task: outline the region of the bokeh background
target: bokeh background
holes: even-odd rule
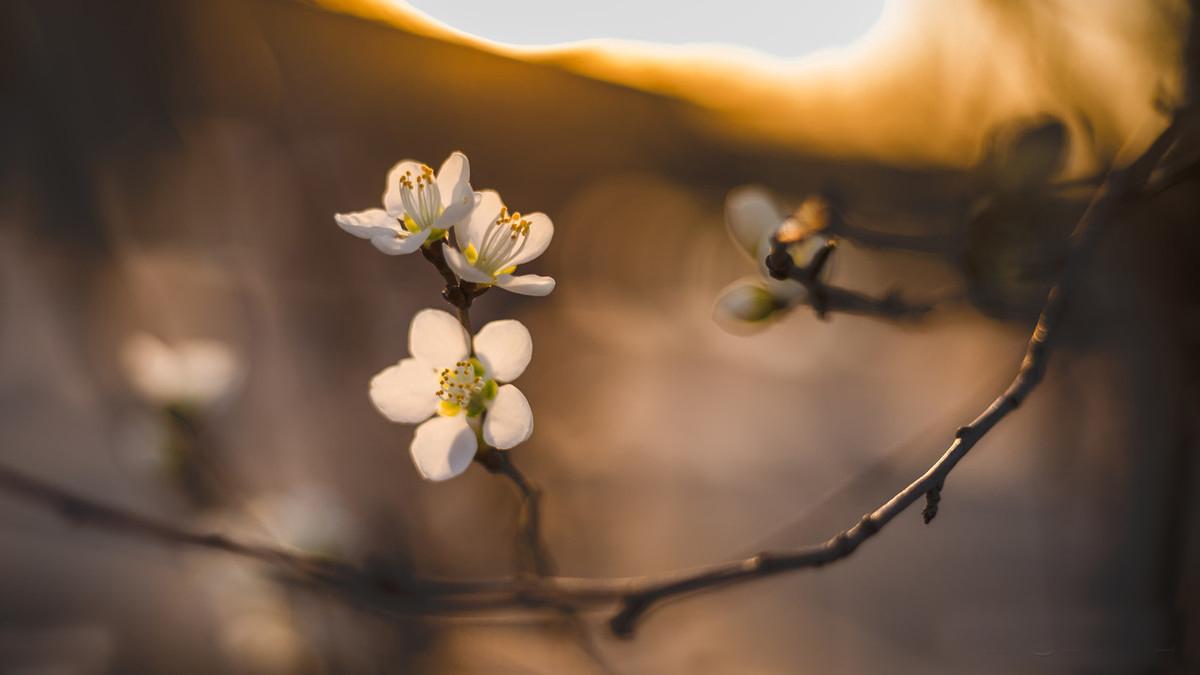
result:
[[[476,39],[399,3],[202,0],[81,2],[10,0],[0,10],[0,300],[0,461],[84,494],[181,523],[438,577],[494,577],[512,571],[518,499],[509,485],[477,467],[447,484],[422,483],[406,454],[412,430],[380,418],[365,395],[370,376],[405,355],[408,320],[418,308],[438,305],[439,279],[421,259],[386,257],[336,228],[331,214],[375,206],[388,168],[402,157],[436,163],[456,148],[470,155],[474,187],[498,189],[515,209],[550,213],[557,226],[554,244],[530,269],[556,277],[559,289],[543,300],[490,292],[476,303],[475,322],[516,316],[534,332],[534,361],[519,383],[535,408],[536,434],[512,456],[545,490],[545,535],[565,575],[628,577],[818,541],[851,523],[918,475],[1009,380],[1096,175],[1135,156],[1166,122],[1159,108],[1186,100],[1194,67],[1188,2],[893,0],[863,37],[810,54],[802,42],[784,58],[742,47],[600,41],[538,49]],[[932,526],[909,512],[844,564],[688,599],[653,612],[633,642],[607,637],[601,615],[585,615],[591,638],[551,614],[381,615],[276,583],[253,564],[71,526],[42,510],[0,494],[0,672],[11,673],[1067,673],[1198,672],[1197,491],[1200,331],[1196,176],[1125,210],[1092,262],[1045,384],[955,471]],[[791,206],[816,189],[835,195],[851,221],[877,235],[848,240],[836,253],[836,284],[940,302],[931,318],[913,325],[799,311],[751,335],[730,335],[710,318],[717,291],[753,269],[730,244],[721,219],[725,192],[747,182],[770,186]],[[229,344],[244,369],[234,393],[202,414],[203,469],[217,491],[202,507],[187,498],[163,456],[178,426],[133,389],[119,358],[129,336],[146,330],[169,342],[205,337]],[[789,26],[764,5],[753,13],[776,39]],[[554,17],[528,10],[511,24],[536,26]],[[687,7],[668,10],[686,26]]]

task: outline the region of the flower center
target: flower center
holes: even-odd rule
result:
[[[406,228],[412,232],[417,232],[433,226],[443,211],[440,192],[436,182],[433,169],[427,165],[421,164],[417,176],[409,169],[400,177],[400,198],[405,211],[403,222]]]
[[[453,368],[443,368],[439,374],[439,388],[436,394],[440,401],[438,412],[446,416],[453,416],[465,409],[470,417],[478,415],[486,406],[487,402],[494,398],[498,387],[494,381],[485,377],[485,369],[479,361],[474,358],[457,362]]]
[[[497,219],[489,225],[478,250],[476,260],[472,262],[476,267],[492,275],[511,272],[512,263],[523,250],[527,243],[532,224],[530,220],[524,219],[519,212],[509,213],[507,207],[503,207]]]

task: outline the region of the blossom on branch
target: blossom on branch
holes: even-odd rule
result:
[[[818,196],[809,196],[791,216],[783,211],[770,193],[759,186],[743,186],[730,192],[726,200],[725,213],[728,232],[735,243],[758,267],[759,275],[741,279],[722,290],[714,307],[714,317],[721,325],[734,330],[765,321],[805,301],[809,295],[802,283],[789,279],[775,279],[770,275],[766,260],[772,249],[772,239],[776,238],[787,246],[787,251],[797,268],[807,267],[832,239],[824,231],[830,219],[828,202]],[[830,266],[821,269],[821,278],[829,278]]]
[[[390,255],[410,254],[429,241],[439,240],[448,231],[466,220],[474,208],[477,197],[471,188],[468,158],[462,152],[454,152],[444,162],[436,174],[429,165],[410,160],[400,161],[389,171],[383,201],[384,208],[335,215],[335,220],[342,229],[360,238],[367,239],[379,250]]]
[[[545,296],[555,288],[555,280],[550,277],[531,274],[514,276],[517,266],[535,259],[545,251],[553,237],[554,229],[552,221],[543,213],[524,214],[509,211],[495,191],[482,191],[479,195],[477,206],[468,218],[455,228],[455,238],[461,251],[444,244],[444,256],[447,263],[458,276],[465,281],[479,284],[494,285],[514,293],[535,296]]]
[[[411,446],[411,454],[421,476],[432,481],[446,480],[467,470],[481,441],[496,449],[509,449],[528,439],[533,431],[532,411],[524,395],[511,382],[522,374],[532,358],[532,340],[527,327],[515,320],[499,320],[484,325],[471,341],[457,318],[441,310],[423,309],[415,315],[410,326],[409,349],[411,356],[377,374],[370,383],[370,396],[376,408],[391,421],[418,425]]]

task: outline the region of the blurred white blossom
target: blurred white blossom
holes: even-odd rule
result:
[[[720,292],[713,311],[715,320],[721,325],[733,331],[740,331],[744,324],[756,324],[768,320],[778,311],[786,307],[769,290],[762,279],[756,276],[750,276],[735,281]]]
[[[532,340],[527,327],[515,320],[501,320],[486,324],[474,337],[473,346],[458,319],[443,311],[425,308],[414,316],[408,337],[411,356],[380,372],[370,382],[370,396],[377,409],[392,422],[419,424],[410,449],[417,469],[425,479],[440,481],[457,475],[468,469],[478,447],[479,435],[489,445],[498,449],[509,449],[528,439],[533,429],[532,411],[524,395],[511,382],[523,372],[532,358]]]
[[[479,194],[478,202],[470,217],[455,227],[455,238],[462,252],[448,245],[444,245],[445,260],[458,276],[465,281],[482,284],[492,284],[509,291],[523,295],[542,296],[549,294],[555,287],[554,278],[532,274],[514,276],[517,266],[535,259],[545,251],[553,237],[554,229],[552,221],[543,213],[522,214],[518,212],[510,212],[495,191],[484,191]]]
[[[739,323],[758,323],[770,318],[779,311],[795,306],[805,299],[807,291],[798,281],[773,279],[770,275],[765,261],[771,250],[771,238],[778,233],[787,235],[789,253],[797,267],[807,266],[831,238],[823,232],[829,220],[828,204],[820,197],[809,197],[791,216],[782,210],[773,196],[764,188],[757,186],[744,186],[735,189],[727,195],[725,211],[727,228],[738,249],[748,255],[758,268],[760,275],[739,280],[722,290],[714,308],[714,318],[724,326],[737,329]],[[831,268],[826,265],[821,275],[826,278]]]
[[[436,174],[428,165],[410,160],[399,161],[389,172],[383,199],[383,209],[376,208],[352,213],[335,215],[335,220],[341,228],[357,237],[370,240],[377,249],[389,255],[409,254],[417,250],[428,240],[435,241],[470,216],[477,198],[470,185],[470,169],[467,157],[462,152],[454,152],[444,162]]]
[[[128,339],[122,348],[122,362],[126,375],[134,389],[147,400],[158,405],[180,404],[201,407],[214,403],[231,392],[241,378],[242,370],[236,355],[226,344],[213,340],[191,339],[169,345],[153,335],[139,332]]]

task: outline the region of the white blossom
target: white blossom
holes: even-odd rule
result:
[[[796,241],[788,246],[788,251],[797,267],[807,266],[831,238],[823,232],[828,216],[828,205],[818,197],[807,199],[791,216],[783,211],[770,193],[760,186],[743,186],[731,191],[726,200],[725,215],[728,232],[738,248],[751,258],[758,268],[759,275],[737,281],[722,291],[714,309],[714,317],[726,327],[734,327],[739,322],[753,323],[765,321],[779,311],[795,306],[806,298],[808,292],[798,281],[773,279],[770,275],[765,261],[771,250],[771,237],[782,230]],[[827,265],[821,274],[826,277],[830,269]]]
[[[370,396],[377,410],[394,422],[418,424],[410,450],[419,473],[428,480],[443,481],[467,470],[478,448],[479,438],[496,449],[509,449],[528,439],[533,431],[533,416],[528,402],[519,389],[510,383],[524,371],[532,358],[532,339],[526,326],[515,320],[494,321],[482,327],[471,342],[458,320],[442,310],[426,309],[414,315],[409,331],[409,349],[411,356],[377,374],[370,383]]]
[[[149,401],[158,405],[182,404],[196,406],[210,405],[230,393],[240,379],[241,367],[233,351],[226,344],[213,340],[191,339],[169,345],[153,335],[139,332],[128,339],[122,348],[122,362],[126,375],[136,392]]]
[[[735,281],[720,292],[713,310],[713,316],[716,322],[732,332],[742,332],[747,328],[765,322],[786,306],[779,301],[766,286],[763,280],[755,275]]]
[[[529,274],[514,276],[517,266],[535,259],[545,251],[554,235],[553,222],[543,213],[524,214],[509,211],[495,191],[482,191],[479,195],[476,207],[469,217],[455,228],[455,237],[461,251],[444,244],[444,255],[448,264],[461,279],[473,283],[495,285],[506,290],[523,295],[542,296],[549,294],[556,286],[552,277]]]
[[[360,238],[367,239],[379,250],[390,255],[408,254],[417,250],[427,241],[436,241],[448,231],[466,220],[475,206],[476,196],[471,187],[469,161],[462,152],[453,152],[436,173],[427,165],[411,160],[400,161],[389,171],[383,199],[383,207],[345,214],[335,214],[335,220],[342,229]]]

